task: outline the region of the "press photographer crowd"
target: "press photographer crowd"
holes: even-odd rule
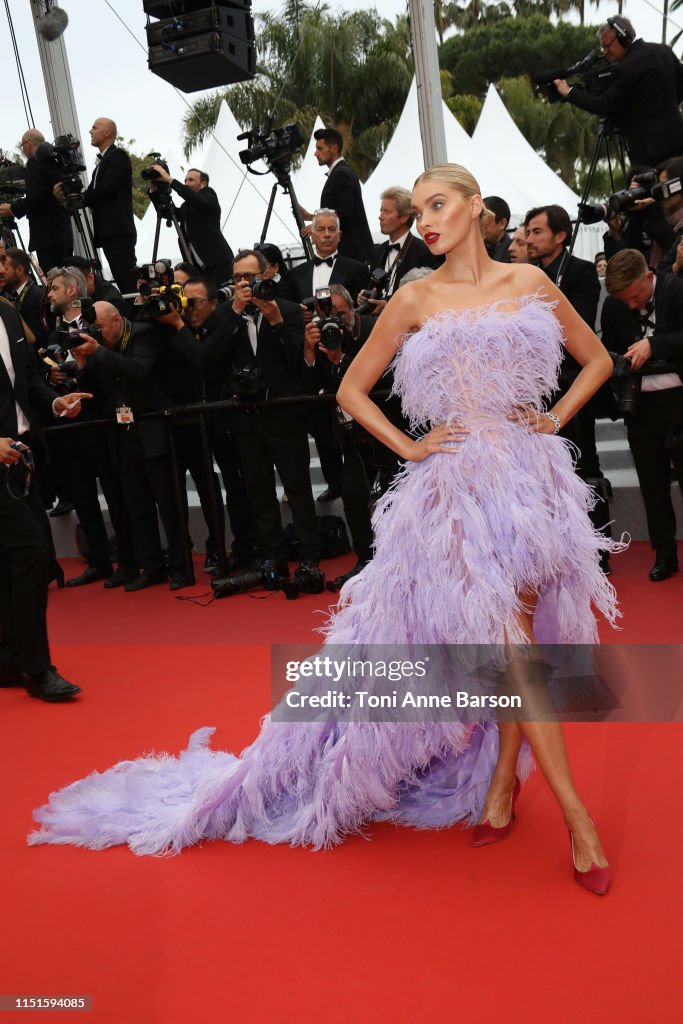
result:
[[[158,217],[175,226],[178,258],[136,253],[131,160],[116,143],[117,124],[101,116],[89,131],[97,152],[96,170],[84,188],[79,141],[66,135],[49,142],[34,128],[23,135],[24,167],[6,161],[0,172],[0,418],[0,547],[2,551],[0,685],[22,685],[42,700],[67,700],[78,691],[51,663],[45,619],[48,585],[65,585],[47,518],[75,511],[86,567],[65,586],[99,585],[132,593],[165,583],[174,592],[195,584],[190,545],[202,546],[216,597],[258,587],[296,594],[324,591],[320,558],[349,550],[343,520],[315,514],[340,498],[357,564],[327,586],[337,588],[373,558],[372,508],[400,469],[398,457],[337,408],[333,395],[380,313],[403,283],[430,273],[441,263],[413,230],[410,181],[384,191],[378,215],[381,243],[374,244],[357,177],[343,157],[343,137],[334,127],[316,131],[316,158],[328,174],[315,213],[291,200],[307,257],[293,266],[274,243],[223,237],[219,201],[206,172],[192,167],[180,181],[157,152],[142,174]],[[628,19],[614,16],[599,31],[599,48],[573,67],[539,74],[539,86],[552,100],[570,103],[603,117],[604,132],[624,148],[626,185],[598,204],[585,192],[578,216],[585,224],[605,220],[604,246],[593,263],[572,255],[574,232],[568,211],[540,201],[514,230],[505,198],[486,196],[485,242],[491,258],[507,263],[536,262],[560,289],[613,355],[614,377],[561,433],[577,445],[576,472],[596,489],[593,523],[610,537],[609,484],[602,473],[596,447],[596,418],[624,419],[645,508],[650,541],[656,557],[648,578],[662,582],[679,570],[670,474],[683,483],[683,142],[683,71],[670,48],[638,39]],[[290,159],[302,141],[295,126],[273,129],[249,131],[242,162],[264,161],[280,182],[289,182]],[[388,373],[377,384],[376,398],[393,422],[408,431]],[[189,539],[188,473],[201,505],[203,536]],[[314,439],[327,490],[313,498],[308,436]],[[292,528],[283,530],[276,472],[291,514]],[[559,387],[567,388],[579,366],[566,356]],[[107,503],[111,530],[102,515],[99,492]],[[113,281],[101,274],[100,249]],[[26,245],[20,236],[24,217],[29,225]],[[612,572],[606,551],[601,569]],[[227,524],[233,541],[226,552]]]

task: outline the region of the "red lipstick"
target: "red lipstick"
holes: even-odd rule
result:
[[[426,244],[429,245],[433,244],[439,239],[440,235],[437,233],[432,232],[428,232],[423,236]]]

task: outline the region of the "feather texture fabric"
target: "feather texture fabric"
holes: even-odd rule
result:
[[[440,454],[406,465],[374,513],[376,552],[373,561],[343,588],[340,606],[327,628],[329,645],[499,645],[529,641],[519,621],[520,593],[538,593],[534,630],[540,644],[587,644],[598,642],[592,604],[613,624],[618,614],[614,590],[599,570],[598,551],[613,544],[594,532],[587,514],[594,495],[574,473],[571,448],[559,437],[538,434],[506,417],[521,402],[542,410],[542,396],[553,392],[561,359],[561,330],[550,305],[534,295],[473,310],[445,312],[405,339],[394,365],[395,388],[414,429],[425,430],[428,423],[459,421],[470,433],[456,455]],[[497,728],[495,722],[383,721],[277,722],[267,715],[256,741],[238,756],[209,749],[210,727],[196,731],[183,754],[143,757],[90,776],[54,794],[34,815],[41,828],[29,836],[29,843],[75,844],[97,849],[125,842],[138,854],[174,853],[197,841],[220,838],[239,843],[251,837],[267,842],[327,848],[371,821],[386,820],[430,828],[478,821],[497,754]],[[523,779],[533,767],[527,745],[523,746],[517,771]]]

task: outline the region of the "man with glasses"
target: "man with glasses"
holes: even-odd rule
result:
[[[683,94],[683,67],[669,46],[636,39],[636,32],[630,21],[622,16],[613,16],[601,27],[598,34],[602,52],[613,67],[613,74],[606,87],[601,92],[589,93],[576,85],[570,86],[565,80],[556,80],[555,85],[563,100],[608,120],[623,134],[634,170],[650,168],[670,157],[683,153],[683,119],[679,107]]]
[[[22,137],[21,147],[26,159],[25,172],[26,192],[25,196],[0,205],[0,217],[28,217],[29,229],[28,249],[34,252],[44,273],[55,266],[62,265],[73,251],[73,241],[69,215],[53,193],[53,188],[59,181],[59,171],[51,166],[39,163],[35,157],[36,148],[45,140],[43,134],[36,129],[28,129]]]

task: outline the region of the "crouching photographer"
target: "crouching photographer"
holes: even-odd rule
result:
[[[602,312],[602,341],[609,350],[626,356],[634,373],[625,380],[631,401],[625,406],[623,384],[620,395],[631,449],[645,507],[650,541],[656,557],[648,578],[654,582],[665,580],[678,571],[675,515],[671,499],[670,469],[672,464],[679,484],[683,486],[683,304],[683,281],[671,273],[655,278],[638,250],[627,249],[618,253],[609,261],[606,274],[607,297]],[[647,373],[649,366],[662,361],[661,372]]]
[[[371,501],[385,492],[399,468],[399,457],[338,408],[338,418],[343,457],[342,494],[344,510],[357,560],[356,565],[344,576],[335,581],[339,585],[358,573],[372,559],[373,537],[371,519]],[[376,321],[373,316],[362,316],[355,312],[352,297],[344,286],[333,284],[316,292],[316,317],[305,327],[305,356],[304,379],[306,390],[313,394],[322,391],[334,394],[353,359],[369,336]],[[404,430],[406,425],[401,418],[400,405],[396,399],[382,399],[384,413]],[[381,390],[391,390],[390,374],[385,374],[379,383]]]
[[[289,502],[295,534],[300,546],[300,561],[293,582],[304,592],[320,593],[325,585],[319,566],[319,543],[309,467],[309,451],[304,408],[296,405],[263,405],[260,400],[292,397],[302,393],[301,369],[304,349],[304,322],[300,306],[271,296],[272,282],[262,278],[266,263],[260,252],[244,249],[235,258],[233,275],[234,293],[231,306],[225,306],[226,348],[233,377],[231,392],[244,400],[242,407],[230,414],[230,427],[241,466],[263,563],[263,573],[268,585],[277,585],[278,580],[289,577],[275,476],[277,470]]]

